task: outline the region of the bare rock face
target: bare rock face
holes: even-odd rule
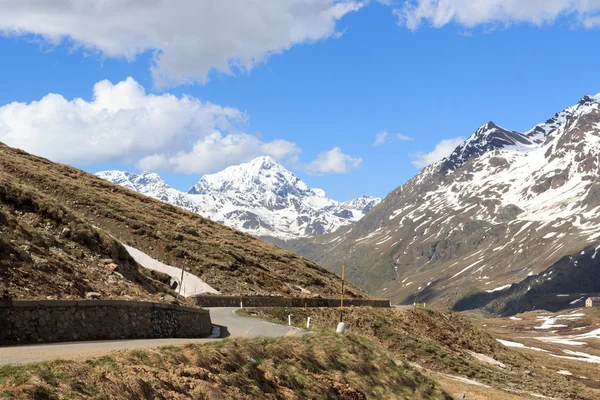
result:
[[[496,312],[519,312],[519,299],[524,299],[529,287],[539,295],[561,288],[552,282],[557,278],[543,272],[559,264],[562,270],[577,267],[559,260],[577,256],[578,264],[587,266],[576,280],[569,280],[568,289],[578,291],[578,281],[586,280],[586,289],[600,291],[600,281],[586,278],[584,271],[591,274],[600,259],[594,251],[600,244],[600,96],[589,96],[527,132],[520,133],[504,129],[490,122],[480,128],[445,159],[427,167],[415,177],[392,192],[352,228],[346,227],[322,237],[284,244],[338,273],[345,263],[348,278],[375,294],[391,298],[394,302],[411,303],[416,299],[422,302],[463,309],[489,306]],[[534,276],[537,283],[519,286],[520,293],[514,293],[511,284],[531,280]],[[508,308],[503,294],[511,292],[511,304]],[[522,302],[525,308],[536,306],[530,300]]]

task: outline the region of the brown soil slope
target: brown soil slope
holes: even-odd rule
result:
[[[308,296],[301,288],[310,291],[312,296],[331,296],[339,291],[339,278],[310,261],[272,245],[194,214],[115,185],[75,168],[55,163],[0,144],[0,181],[2,185],[0,224],[3,232],[1,239],[3,285],[13,296],[35,298],[42,296],[77,297],[90,289],[100,290],[93,271],[101,268],[101,258],[113,258],[123,271],[140,275],[135,264],[112,237],[147,253],[163,263],[185,268],[225,294],[237,294],[241,290],[244,294]],[[367,297],[358,288],[351,286],[347,290],[350,297]],[[84,287],[69,288],[73,283],[71,278],[81,275]]]
[[[82,298],[89,292],[98,292],[104,298],[162,300],[166,294],[174,295],[167,284],[169,277],[140,268],[120,243],[72,213],[56,201],[15,182],[0,172],[0,297],[7,299],[55,299]]]

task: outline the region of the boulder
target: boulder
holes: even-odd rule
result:
[[[92,300],[99,299],[101,296],[101,294],[97,292],[87,292],[85,296],[87,298],[85,299]]]

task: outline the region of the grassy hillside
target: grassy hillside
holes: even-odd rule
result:
[[[112,356],[80,362],[56,362],[17,367],[0,367],[0,397],[8,399],[191,399],[374,399],[451,399],[435,383],[404,363],[395,363],[383,348],[359,336],[343,336],[322,332],[302,338],[278,338],[226,341],[203,346],[195,345],[116,353]]]
[[[56,299],[83,298],[89,292],[98,292],[105,298],[130,298],[160,301],[167,294],[175,295],[166,283],[168,277],[139,268],[120,243],[73,213],[53,199],[16,182],[4,173],[0,173],[0,296],[4,298],[21,299]]]
[[[556,373],[556,369],[547,367],[526,355],[503,346],[492,336],[465,318],[455,313],[420,308],[388,309],[347,308],[344,314],[347,331],[363,336],[385,348],[392,359],[420,367],[432,378],[444,380],[444,385],[454,392],[455,385],[448,386],[448,381],[454,382],[458,379],[469,380],[467,398],[471,398],[471,389],[476,388],[484,399],[531,398],[531,394],[560,399],[597,399],[600,393],[578,382]],[[339,309],[308,309],[311,314],[311,327],[333,331],[339,320]],[[287,322],[287,309],[265,308],[245,311],[249,313],[283,323]],[[305,317],[305,310],[292,310],[295,321],[302,323]],[[466,391],[464,387],[457,393]]]
[[[194,214],[112,184],[75,168],[55,163],[0,144],[0,181],[2,188],[0,211],[2,264],[0,289],[18,298],[77,297],[92,289],[113,296],[119,294],[144,296],[167,288],[149,287],[144,275],[115,240],[132,246],[167,264],[185,268],[225,294],[237,294],[241,291],[246,294],[296,296],[330,296],[339,292],[339,278],[309,260]],[[108,257],[115,260],[127,281],[120,283],[97,281],[109,278],[100,260]],[[347,293],[352,297],[367,297],[358,288],[349,285]],[[119,291],[113,285],[121,285]]]

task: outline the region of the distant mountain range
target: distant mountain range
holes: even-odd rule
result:
[[[411,303],[415,300],[451,307],[457,310],[482,307],[498,313],[511,313],[536,307],[536,299],[555,293],[600,292],[600,180],[600,96],[588,96],[526,132],[513,132],[490,122],[481,127],[446,158],[426,168],[411,180],[394,190],[378,205],[352,227],[344,227],[331,234],[308,240],[289,241],[283,245],[337,272],[343,263],[349,278],[375,295],[390,297],[396,302]]]
[[[361,219],[372,208],[382,200],[368,195],[345,202],[339,202],[328,198],[323,190],[311,188],[297,176],[270,157],[259,157],[247,163],[230,167],[218,173],[203,176],[201,180],[186,193],[172,188],[158,174],[145,172],[140,174],[118,171],[106,171],[95,174],[108,181],[197,213],[212,220],[257,236],[282,240],[321,235],[332,232],[343,226],[349,225]]]

